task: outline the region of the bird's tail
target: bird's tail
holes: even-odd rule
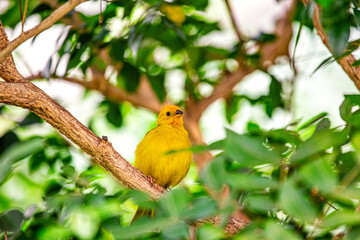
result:
[[[136,211],[136,212],[133,217],[130,223],[131,224],[135,221],[145,216],[148,216],[152,218],[154,215],[154,210],[152,209],[147,209],[139,207]]]

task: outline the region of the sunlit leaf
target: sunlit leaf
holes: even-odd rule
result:
[[[249,174],[238,173],[234,174],[227,174],[226,178],[229,185],[236,189],[243,190],[258,190],[268,188],[273,188],[277,187],[277,185],[276,181],[275,181],[270,178],[266,177],[262,177],[254,174]]]
[[[275,152],[269,150],[265,148],[261,139],[246,135],[239,135],[234,132],[227,130],[227,137],[225,140],[225,149],[227,153],[233,160],[238,161],[241,165],[246,166],[252,166],[262,164],[276,164],[280,163],[281,159],[279,155]]]
[[[297,131],[299,131],[306,128],[311,125],[327,116],[328,114],[325,112],[323,112],[313,117],[302,124],[297,128]]]
[[[319,159],[315,161],[308,164],[301,168],[300,173],[301,178],[305,181],[308,186],[313,187],[317,187],[321,192],[326,193],[331,193],[335,188],[338,182],[337,176],[336,176],[331,165],[332,160],[330,155],[325,158]]]
[[[223,239],[224,235],[223,230],[213,225],[211,225],[207,224],[207,225],[202,226],[198,229],[197,230],[197,235],[198,239],[203,240],[214,240]]]
[[[326,150],[332,147],[337,146],[344,143],[346,140],[346,133],[342,132],[336,132],[329,130],[324,130],[315,134],[310,138],[298,146],[298,147],[295,153],[290,159],[291,163],[298,163],[309,157],[313,156],[315,154],[321,153]]]
[[[360,224],[360,215],[359,213],[355,213],[352,211],[347,210],[339,212],[336,211],[326,217],[321,226],[325,228],[334,228],[340,225],[349,224]]]
[[[21,142],[16,143],[12,145],[3,152],[0,156],[0,183],[10,174],[11,170],[11,166],[16,162],[22,159],[23,159],[33,153],[38,151],[44,147],[44,140],[40,138],[34,138],[29,140]]]

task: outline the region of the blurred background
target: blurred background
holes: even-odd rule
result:
[[[27,77],[68,110],[73,116],[100,136],[106,136],[120,154],[133,164],[135,147],[146,133],[156,125],[157,111],[125,101],[114,102],[101,92],[85,88],[81,85],[61,78],[71,77],[88,80],[97,75],[90,69],[92,64],[97,65],[109,82],[131,93],[136,92],[140,83],[130,83],[122,77],[141,79],[140,75],[162,79],[150,83],[162,105],[165,99],[184,108],[186,116],[187,101],[192,98],[201,100],[211,95],[224,74],[230,74],[236,71],[239,51],[245,49],[246,57],[256,55],[258,46],[282,37],[273,35],[278,23],[293,7],[292,1],[259,0],[247,1],[202,0],[197,4],[186,1],[154,1],[129,1],[121,2],[90,1],[81,4],[64,18],[75,22],[72,16],[76,15],[79,22],[75,28],[62,21],[19,46],[13,53],[16,66],[23,76]],[[301,22],[304,10],[299,2],[291,20],[293,34],[288,47],[289,56],[280,56],[265,69],[258,67],[235,85],[232,95],[236,102],[225,99],[218,99],[210,104],[201,115],[199,126],[203,141],[207,144],[226,138],[226,127],[240,134],[248,132],[250,122],[264,131],[279,129],[302,123],[321,113],[326,113],[333,127],[342,127],[346,124],[338,112],[345,94],[358,94],[358,89],[335,61],[324,61],[332,56],[313,28]],[[75,189],[82,184],[79,177],[75,183],[65,181],[59,174],[60,168],[65,175],[82,174],[86,180],[99,187],[96,193],[104,190],[108,196],[117,193],[121,187],[113,177],[95,164],[91,158],[50,126],[23,109],[8,105],[0,105],[0,148],[4,152],[11,143],[21,142],[34,137],[46,137],[51,144],[43,151],[40,144],[37,156],[31,155],[9,167],[9,172],[5,173],[0,186],[0,211],[14,207],[25,210],[32,206],[44,209],[44,196],[54,196],[65,189]],[[68,225],[78,239],[91,239],[97,236],[99,213],[89,206],[74,213]],[[10,41],[16,38],[22,31],[18,1],[0,0],[0,17]],[[30,1],[24,31],[38,25],[54,8],[65,1]],[[129,222],[137,205],[125,200],[120,206],[110,199],[103,211],[119,211],[125,224]],[[194,163],[188,175],[181,185],[192,190],[198,188],[198,168]],[[52,229],[36,235],[44,239],[58,231],[67,236],[64,229]],[[112,66],[99,57],[105,48]],[[349,40],[359,38],[358,30],[351,28]],[[240,41],[234,29],[234,20],[245,42]],[[69,161],[71,168],[67,169],[62,165]],[[279,87],[274,90],[271,86],[274,81]],[[233,21],[229,13],[229,5],[233,12]],[[177,7],[168,11],[164,6]],[[274,104],[276,96],[280,102]],[[45,163],[38,159],[47,159]]]

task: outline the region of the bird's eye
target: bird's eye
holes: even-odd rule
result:
[[[166,112],[166,115],[169,116],[170,116],[170,112]]]

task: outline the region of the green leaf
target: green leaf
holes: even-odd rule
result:
[[[327,58],[322,61],[314,70],[310,75],[310,77],[316,73],[317,71],[323,67],[324,67],[335,61],[335,58],[332,56],[331,56]]]
[[[137,26],[138,24],[136,25],[130,29],[129,33],[128,44],[130,47],[132,54],[135,60],[136,59],[137,59],[138,52],[143,38],[143,33],[139,33],[139,31],[137,31]]]
[[[324,14],[322,20],[323,26],[329,41],[329,44],[334,56],[339,58],[343,54],[346,48],[350,33],[350,14],[346,14],[341,11],[349,11],[349,5],[346,5],[347,1],[343,1],[341,8],[335,10],[336,4],[331,5],[331,10],[329,11],[323,10]],[[336,12],[340,12],[340,15],[336,17],[329,15]]]
[[[304,123],[300,125],[297,129],[297,131],[303,130],[304,129],[308,127],[318,121],[322,119],[328,115],[328,113],[324,112],[321,113],[313,117]]]
[[[331,164],[333,160],[331,155],[328,156],[315,161],[308,164],[301,168],[300,173],[301,177],[308,186],[313,187],[317,187],[321,192],[326,193],[330,193],[334,191],[338,183],[337,177],[332,168]]]
[[[189,202],[190,202],[190,197],[188,193],[188,192],[183,189],[174,189],[166,194],[160,201],[160,203],[163,208],[168,214],[169,216],[174,217],[182,217],[184,214]]]
[[[0,154],[1,154],[10,146],[14,143],[20,140],[18,139],[17,135],[12,131],[7,131],[0,139]]]
[[[144,217],[133,223],[129,226],[125,227],[118,226],[110,226],[106,229],[108,230],[114,235],[112,236],[116,236],[116,239],[136,239],[147,236],[151,235],[154,231],[158,231],[162,229],[164,229],[175,223],[176,221],[175,219],[165,218],[156,218],[152,219],[145,217]]]
[[[360,110],[356,110],[358,111],[353,112],[350,116],[348,120],[349,123],[353,126],[360,127]]]
[[[340,115],[343,120],[347,122],[350,118],[352,113],[352,104],[350,100],[348,99],[346,97],[340,106],[339,111],[340,109]]]
[[[125,89],[129,92],[134,92],[137,88],[140,82],[140,74],[139,69],[126,62],[124,62],[124,64],[118,77],[120,76],[122,79],[124,83]]]
[[[11,171],[11,166],[16,162],[28,156],[34,152],[36,152],[44,148],[44,140],[39,138],[34,138],[29,140],[13,144],[2,153],[0,157],[0,183],[4,181]]]
[[[238,105],[240,98],[239,98],[236,96],[232,96],[226,100],[226,109],[225,107],[226,113],[226,118],[229,123],[231,123],[233,119],[233,117],[236,113],[238,110]]]
[[[338,155],[335,161],[335,165],[336,169],[339,174],[340,178],[343,178],[357,163],[356,154],[354,151],[351,151],[341,154]]]
[[[260,99],[262,99],[265,105],[265,110],[266,114],[270,117],[272,117],[273,111],[274,113],[275,108],[284,106],[284,103],[282,97],[281,98],[282,92],[282,86],[280,82],[273,76],[271,74],[271,82],[269,88],[269,94],[266,96],[261,97]]]
[[[189,225],[183,222],[178,222],[178,223],[170,225],[167,227],[163,229],[162,234],[164,235],[164,239],[189,239]]]
[[[166,94],[165,87],[165,81],[164,77],[160,75],[156,76],[151,76],[149,74],[147,78],[150,83],[150,84],[156,95],[160,101],[160,102],[164,102]]]
[[[338,212],[336,211],[328,215],[323,222],[321,226],[321,227],[326,228],[335,228],[341,225],[345,225],[349,224],[351,225],[360,224],[360,214],[357,212],[353,213],[355,212],[348,210],[344,210],[340,212]]]
[[[276,188],[277,186],[277,182],[270,178],[266,177],[262,177],[255,174],[236,173],[228,173],[226,177],[226,181],[227,181],[229,185],[236,189],[247,191],[260,190],[267,188]]]
[[[255,212],[262,213],[267,213],[275,208],[276,206],[275,202],[271,201],[268,196],[259,194],[253,194],[249,196],[248,196],[245,201],[247,208]]]
[[[71,179],[74,179],[76,175],[76,172],[74,167],[69,165],[62,167],[62,169],[64,173],[65,176]]]
[[[46,196],[52,196],[58,193],[62,188],[62,184],[55,180],[52,180],[48,182],[45,188],[45,192]]]
[[[207,197],[196,197],[191,203],[191,208],[187,211],[186,216],[190,219],[196,220],[198,219],[202,219],[211,216],[215,215],[218,211],[218,204],[214,199]]]
[[[107,106],[108,110],[108,111],[106,114],[106,119],[109,120],[107,121],[113,125],[113,126],[118,127],[122,126],[123,120],[122,111],[121,113],[120,106],[122,106],[118,103],[116,103],[108,100],[103,103]]]
[[[197,10],[204,11],[208,5],[208,0],[199,0],[195,1],[189,0],[182,0],[183,3],[196,8]]]
[[[328,149],[332,147],[338,146],[345,143],[347,137],[345,132],[335,132],[331,130],[324,130],[315,134],[310,138],[298,146],[298,147],[294,155],[290,158],[290,162],[294,164],[295,163],[299,163],[312,156],[323,152]]]
[[[69,227],[72,231],[74,235],[80,239],[94,239],[94,238],[98,231],[100,223],[99,215],[98,212],[95,207],[89,206],[84,206],[80,208],[78,208],[73,212],[72,213],[71,219],[69,225]]]
[[[39,150],[41,151],[36,152],[30,157],[29,162],[29,169],[30,173],[32,173],[40,168],[40,167],[42,163],[46,162],[46,156],[44,150],[44,149]]]
[[[283,239],[290,240],[300,240],[302,239],[301,236],[300,236],[292,230],[290,229],[286,229],[285,226],[272,220],[268,221],[267,221],[265,226],[264,235],[268,240],[279,240]]]
[[[64,239],[68,239],[72,236],[71,231],[68,226],[64,226],[55,224],[47,226],[46,226],[40,229],[39,230],[37,233],[36,238],[40,240],[51,240]]]
[[[262,139],[251,136],[245,135],[240,135],[227,129],[227,136],[225,140],[225,152],[234,160],[239,162],[243,166],[251,166],[263,164],[276,164],[280,163],[281,159],[278,153],[269,150],[264,147]]]
[[[21,211],[14,209],[12,209],[0,214],[0,229],[4,230],[2,231],[12,232],[16,232],[19,230],[23,220],[23,214]]]
[[[215,240],[224,239],[224,237],[225,237],[223,232],[222,229],[219,228],[213,225],[206,224],[197,229],[197,236],[199,240]]]
[[[314,134],[320,131],[325,130],[329,130],[330,128],[330,124],[331,126],[330,120],[327,118],[323,118],[323,120],[322,118],[318,124],[317,124],[315,129]]]
[[[25,126],[37,123],[43,123],[44,121],[44,120],[35,114],[31,112],[25,117],[25,119],[20,122],[20,126]]]
[[[359,10],[356,8],[352,8],[353,14],[355,18],[356,23],[358,28],[360,27],[360,10]]]
[[[288,214],[293,217],[300,219],[302,221],[310,223],[314,221],[316,217],[316,214],[314,205],[310,203],[308,199],[306,199],[306,195],[304,191],[300,189],[295,186],[294,180],[290,179],[285,182],[281,188],[279,194],[279,201],[278,203],[283,210]]]
[[[225,161],[222,155],[218,156],[208,164],[205,167],[201,172],[200,175],[200,180],[206,184],[208,186],[217,191],[221,190],[222,189],[226,174],[225,169]]]

